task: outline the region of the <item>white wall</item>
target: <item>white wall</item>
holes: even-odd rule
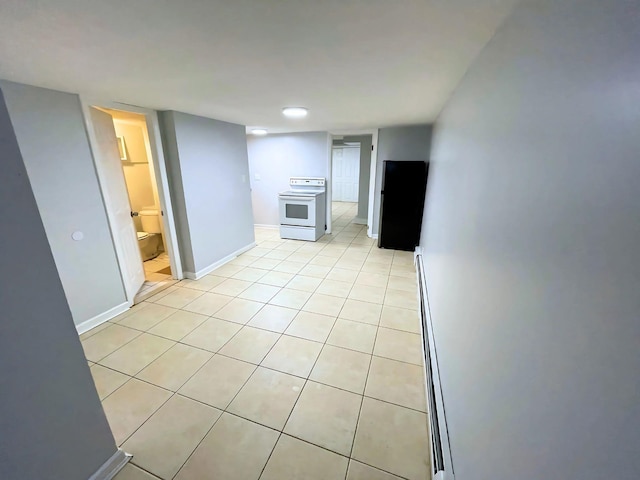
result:
[[[326,132],[309,132],[307,133],[275,134],[262,137],[251,136],[247,137],[254,217],[254,224],[271,225],[279,225],[278,192],[290,189],[289,178],[296,176],[328,178],[328,162],[331,142],[330,135]]]
[[[136,124],[129,121],[124,122],[114,118],[114,124],[116,135],[124,137],[125,141],[125,148],[127,152],[127,160],[122,162],[122,166],[127,187],[131,207],[133,211],[140,211],[145,207],[154,206],[155,202],[151,176],[147,154],[146,145],[143,128],[147,128],[142,123]],[[140,217],[132,217],[137,231],[143,231]]]
[[[358,218],[366,221],[368,218],[369,196],[372,148],[372,135],[362,135],[364,136],[352,137],[346,137],[346,141],[351,141],[355,138],[359,139],[360,143],[360,161],[359,184],[358,206],[357,215]]]
[[[374,205],[372,232],[375,234],[379,234],[380,203],[383,169],[383,162],[387,160],[404,161],[429,160],[431,144],[432,126],[428,125],[414,125],[407,126],[383,128],[379,129]]]
[[[640,6],[637,1],[604,2],[595,0],[532,0],[521,3],[477,61],[443,111],[436,125],[422,237],[431,307],[457,480],[640,479],[640,134]]]
[[[196,272],[191,241],[191,236],[188,219],[178,149],[175,124],[173,112],[168,111],[164,112],[158,112],[158,118],[160,126],[163,147],[169,186],[170,191],[177,237],[179,245],[179,253],[181,260],[181,264],[184,271]]]
[[[168,170],[179,238],[181,242],[181,256],[186,270],[191,273],[202,271],[229,255],[253,243],[254,238],[247,154],[246,131],[244,126],[177,112],[160,112]]]
[[[61,280],[75,323],[79,324],[125,302],[125,294],[92,156],[87,137],[78,96],[71,94],[3,81],[0,81],[11,119]],[[70,237],[74,231],[83,231],[85,240],[77,242]]]
[[[2,173],[0,177],[0,272],[0,373],[0,477],[4,480],[49,479],[86,480],[108,459],[116,452],[116,446],[90,374],[55,264],[4,101],[0,93],[0,150],[2,154]]]

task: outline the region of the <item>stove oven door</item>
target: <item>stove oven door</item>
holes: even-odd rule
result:
[[[315,212],[315,196],[279,196],[280,216],[280,224],[283,225],[310,227],[315,227],[316,223]]]

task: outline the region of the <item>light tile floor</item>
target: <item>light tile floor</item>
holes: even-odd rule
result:
[[[170,261],[167,253],[161,253],[159,256],[153,259],[143,262],[143,265],[145,273],[145,281],[136,296],[135,303],[141,302],[155,292],[161,291],[171,284],[175,283],[171,275],[164,273],[160,273],[160,271],[170,266]]]
[[[146,279],[151,280],[153,279],[153,274],[158,274],[156,273],[165,268],[170,266],[170,261],[167,253],[164,252],[154,258],[143,262],[143,266],[145,271],[145,275]],[[163,275],[162,273],[157,275]]]
[[[118,445],[135,456],[115,479],[120,480],[178,479],[255,480],[289,479],[356,480],[427,479],[429,475],[429,448],[414,270],[410,253],[378,249],[366,235],[366,227],[350,223],[355,214],[355,204],[333,204],[334,234],[314,243],[279,239],[277,230],[256,229],[257,247],[198,281],[182,281],[81,336],[96,386]]]

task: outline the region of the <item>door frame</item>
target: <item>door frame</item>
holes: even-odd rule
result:
[[[332,161],[332,149],[333,137],[338,136],[347,136],[372,135],[372,143],[373,149],[371,155],[369,189],[368,202],[367,235],[370,238],[376,238],[378,235],[374,235],[372,230],[373,220],[374,200],[376,180],[377,162],[378,140],[378,129],[353,130],[329,131],[329,146],[328,167],[329,185],[331,186],[333,182]],[[332,200],[331,189],[327,188],[327,193],[329,213],[327,217],[331,218],[331,204]]]
[[[80,95],[81,106],[90,147],[99,184],[108,220],[121,277],[126,294],[128,281],[123,273],[125,259],[122,241],[114,233],[115,219],[111,200],[107,189],[103,187],[105,180],[104,172],[96,160],[97,142],[95,131],[90,116],[90,107],[113,109],[143,115],[146,121],[148,146],[151,158],[150,162],[155,179],[160,207],[162,213],[161,217],[164,234],[163,240],[168,253],[173,278],[179,280],[185,278],[179,253],[179,245],[175,223],[163,148],[161,140],[159,121],[156,110],[105,100]],[[134,298],[126,298],[129,305],[133,305]]]

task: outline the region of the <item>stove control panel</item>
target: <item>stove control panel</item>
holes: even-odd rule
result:
[[[320,187],[324,187],[326,182],[325,178],[311,177],[290,177],[290,186],[307,186]]]

